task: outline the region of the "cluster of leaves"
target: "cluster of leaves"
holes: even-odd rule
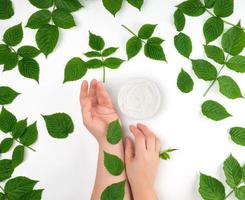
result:
[[[14,69],[18,64],[18,69],[21,75],[27,78],[33,79],[37,81],[38,83],[39,77],[39,64],[34,58],[40,54],[40,50],[35,47],[27,45],[23,46],[22,46],[16,51],[13,47],[17,45],[22,41],[23,37],[23,32],[22,25],[21,23],[14,26],[13,26],[6,30],[3,36],[3,40],[4,44],[0,44],[0,65],[3,65],[3,71],[8,71]]]
[[[121,9],[123,2],[123,0],[102,0],[104,7],[114,16],[115,16],[117,12]],[[141,10],[141,8],[144,2],[144,0],[128,0],[126,1],[134,7],[140,10]]]
[[[227,185],[231,188],[231,191],[228,193],[225,192],[225,188],[222,182],[221,182],[215,178],[201,173],[200,175],[199,188],[199,192],[204,200],[224,200],[226,199],[234,193],[237,199],[241,200],[245,200],[245,165],[241,166],[239,162],[231,155],[224,161],[223,168],[223,169],[225,176]]]
[[[157,25],[155,24],[145,24],[139,29],[138,34],[136,34],[123,24],[122,26],[133,35],[127,42],[126,46],[126,50],[128,58],[128,60],[136,56],[142,48],[142,44],[144,44],[144,52],[145,56],[151,59],[163,61],[167,61],[166,60],[165,54],[161,45],[164,40],[158,37],[152,37],[152,36]]]
[[[0,0],[0,19],[3,20],[11,18],[14,14],[14,10],[13,8],[12,1],[10,0]]]
[[[105,69],[108,68],[112,69],[116,69],[125,61],[121,59],[116,57],[108,57],[110,56],[117,51],[118,47],[113,47],[105,48],[105,43],[103,38],[90,32],[89,33],[89,45],[92,49],[92,51],[87,52],[83,55],[91,59],[85,62],[81,58],[77,57],[72,58],[66,65],[64,75],[64,83],[69,81],[73,81],[81,79],[86,73],[88,69],[92,69],[103,68],[103,82],[105,82]]]
[[[243,50],[245,46],[245,35],[244,28],[242,28],[240,22],[235,25],[223,19],[233,13],[234,4],[233,0],[205,0],[205,5],[199,0],[189,0],[177,5],[177,9],[174,14],[174,23],[177,31],[180,33],[174,37],[174,43],[176,48],[179,53],[191,61],[193,70],[197,78],[207,81],[211,81],[210,85],[203,95],[205,96],[215,83],[218,82],[220,93],[230,99],[244,98],[239,86],[233,78],[227,75],[221,75],[222,70],[226,67],[231,70],[241,73],[245,73],[245,56],[240,54]],[[212,16],[208,19],[207,19],[203,26],[203,32],[205,39],[204,51],[206,55],[212,62],[202,59],[192,59],[190,58],[192,51],[192,42],[189,36],[182,32],[185,26],[185,15],[192,16],[199,16],[206,12]],[[217,121],[224,119],[232,115],[218,102],[211,100],[207,100],[202,105],[202,114],[211,119]],[[177,79],[177,85],[180,90],[185,93],[188,93],[192,91],[194,84],[193,80],[189,74],[182,68]],[[245,143],[245,138],[244,131],[238,131],[235,136],[232,137],[233,141],[241,145]],[[221,47],[209,44],[217,39],[221,36]],[[225,23],[226,25],[233,26],[224,32]],[[218,71],[215,65],[220,65],[220,69]]]
[[[59,28],[68,29],[73,27],[76,25],[73,17],[71,13],[77,11],[82,7],[81,3],[77,0],[42,0],[44,1],[36,0],[29,0],[31,4],[40,9],[36,12],[31,15],[26,26],[32,29],[38,29],[36,35],[36,41],[37,45],[41,51],[46,57],[53,51],[57,44],[59,36]]]

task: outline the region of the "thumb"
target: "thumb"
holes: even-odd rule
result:
[[[134,156],[134,145],[132,140],[128,137],[126,137],[125,140],[125,162],[126,164],[132,160]]]

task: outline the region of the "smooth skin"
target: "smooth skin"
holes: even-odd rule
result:
[[[152,132],[143,124],[139,124],[136,126],[130,126],[130,130],[133,134],[135,138],[135,143],[130,138],[126,138],[124,144],[121,140],[118,144],[114,145],[109,144],[106,139],[106,134],[109,123],[119,118],[119,117],[113,105],[111,98],[106,89],[103,83],[96,80],[92,80],[89,87],[88,81],[83,81],[81,86],[80,99],[83,119],[83,123],[90,133],[94,136],[98,143],[99,149],[96,178],[91,198],[93,200],[99,200],[101,194],[107,186],[124,180],[128,180],[125,189],[124,200],[128,200],[132,199],[137,200],[155,200],[157,199],[154,188],[154,183],[158,166],[159,160],[160,142]],[[114,176],[109,173],[104,166],[104,151],[116,155],[125,161],[126,169],[120,176]],[[130,194],[132,189],[133,196]],[[130,188],[128,183],[128,181],[130,184]]]

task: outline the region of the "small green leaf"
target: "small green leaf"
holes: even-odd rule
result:
[[[229,60],[226,64],[226,65],[228,68],[237,72],[244,73],[245,71],[245,57],[241,55],[236,55],[238,56],[235,56],[229,59]]]
[[[104,6],[114,17],[116,14],[121,8],[123,1],[124,0],[102,0]]]
[[[245,128],[239,127],[234,127],[230,129],[229,132],[230,135],[232,140],[237,144],[243,146],[245,146]]]
[[[161,150],[159,157],[164,160],[169,160],[170,158],[169,152],[170,153],[178,150],[176,149],[167,149],[162,151]]]
[[[205,7],[208,8],[212,8],[214,5],[216,1],[217,0],[204,0],[205,4]]]
[[[40,54],[39,48],[38,50],[37,48],[32,46],[26,46],[28,45],[24,46],[23,46],[18,49],[17,54],[22,57],[33,58],[34,58]]]
[[[48,24],[51,19],[52,13],[48,10],[40,10],[32,14],[28,20],[26,27],[28,27],[32,29],[36,29],[39,28],[44,25]]]
[[[4,44],[0,44],[0,65],[4,64],[5,63],[7,59],[6,58],[11,52],[10,48],[6,45]]]
[[[219,78],[218,76],[219,90],[220,92],[227,97],[231,99],[241,98],[243,97],[241,93],[241,91],[238,85],[231,77],[227,76],[220,76]]]
[[[62,10],[64,10],[70,12],[74,12],[78,10],[82,7],[81,2],[80,4],[79,0],[68,0],[70,1],[64,0],[55,0],[55,3],[56,7]]]
[[[42,1],[38,0],[29,0],[30,3],[34,6],[41,9],[46,9],[52,6],[53,4],[53,0],[40,0]]]
[[[220,64],[224,64],[225,60],[225,56],[223,50],[220,48],[216,46],[212,45],[204,45],[205,52],[208,58],[209,58]]]
[[[22,24],[20,24],[22,23],[18,24],[14,26],[13,26],[6,30],[3,36],[3,40],[6,44],[11,46],[15,46],[21,42],[23,38],[23,33]]]
[[[174,37],[174,41],[175,47],[181,55],[182,55],[187,58],[189,58],[192,51],[192,44],[191,40],[189,36],[181,32],[182,33],[180,33]]]
[[[177,31],[182,31],[184,29],[186,20],[185,21],[185,17],[183,13],[180,9],[177,9],[174,14],[174,23]]]
[[[14,168],[12,166],[12,161],[8,159],[4,159],[0,160],[0,182],[9,178],[10,178],[14,170]]]
[[[25,131],[27,127],[27,119],[23,119],[25,120],[21,120],[16,123],[12,130],[12,137],[15,139],[20,138],[18,137],[22,136]]]
[[[105,57],[109,56],[116,52],[118,48],[116,47],[110,47],[105,49],[104,49],[102,53],[102,56]]]
[[[181,92],[182,91],[184,93],[188,93],[192,91],[193,89],[194,82],[193,81],[190,75],[185,71],[183,70],[185,69],[181,69],[181,71],[178,76],[177,81],[177,85]]]
[[[105,189],[102,193],[100,199],[101,200],[122,200],[124,199],[125,189],[125,181],[123,181],[121,182],[115,183],[105,188]]]
[[[194,71],[198,78],[202,79],[206,81],[210,81],[216,79],[217,75],[217,71],[215,67],[212,64],[205,60],[199,59],[195,60],[191,60],[192,62],[192,67]]]
[[[210,18],[205,22],[203,27],[203,31],[206,41],[207,44],[212,41],[213,41],[219,37],[223,32],[224,28],[224,23],[220,18],[216,17],[212,17]]]
[[[4,19],[3,20],[11,18],[14,14],[14,10],[13,8],[12,1],[10,0],[0,0],[0,6],[1,4],[0,11],[0,19]]]
[[[104,165],[106,169],[107,169],[109,173],[115,176],[117,176],[121,174],[123,172],[124,168],[124,164],[122,160],[118,157],[115,155],[110,154],[106,152],[104,152]]]
[[[68,29],[73,27],[76,26],[73,16],[67,11],[59,9],[57,9],[53,11],[52,16],[53,21],[55,25],[59,27],[64,29]]]
[[[203,4],[202,4],[200,0],[189,0],[185,1],[177,6],[184,14],[191,16],[199,16],[201,15],[205,12],[205,8]]]
[[[218,180],[212,177],[201,173],[200,175],[199,188],[199,192],[203,199],[206,200],[224,200],[225,198],[225,189],[222,183]]]
[[[15,125],[17,121],[16,117],[11,113],[3,107],[2,108],[0,115],[0,130],[5,133],[7,133],[11,131],[12,131],[12,130]]]
[[[214,12],[216,16],[221,17],[226,17],[230,16],[233,12],[234,6],[234,1],[232,0],[216,0],[214,6]]]
[[[66,65],[64,75],[64,81],[63,83],[70,81],[73,81],[81,79],[86,73],[87,71],[86,63],[78,57],[73,57]]]
[[[90,32],[89,33],[89,46],[93,49],[99,51],[103,49],[104,47],[105,43],[102,37],[94,34]]]
[[[242,179],[242,169],[238,161],[231,155],[224,161],[223,169],[225,174],[227,184],[233,189],[236,188]]]
[[[5,59],[6,59],[4,64],[4,68],[3,71],[7,71],[11,70],[16,67],[16,66],[18,62],[18,57],[16,53],[15,52],[11,52],[11,53],[6,55]]]
[[[74,128],[73,122],[71,118],[68,114],[64,113],[55,113],[55,114],[43,116],[43,117],[45,121],[48,132],[50,135],[51,136],[55,138],[64,138],[68,137],[69,134],[73,132]]]
[[[123,133],[122,130],[121,126],[119,122],[119,120],[114,120],[116,121],[112,121],[108,126],[107,131],[107,141],[111,144],[117,144],[122,138]]]
[[[147,42],[144,47],[144,52],[147,58],[148,57],[152,59],[157,60],[166,61],[166,58],[162,47],[161,44],[164,41],[160,38],[156,37],[153,37],[149,39],[148,38]]]
[[[36,60],[35,60],[31,58],[24,58],[20,60],[18,64],[18,67],[20,74],[27,78],[33,79],[37,81],[38,83],[39,79],[39,65]]]
[[[88,68],[98,68],[102,67],[103,64],[101,60],[97,59],[92,59],[90,60],[85,63],[85,66]]]
[[[12,103],[14,100],[20,93],[17,92],[11,88],[6,86],[0,86],[0,105],[4,105]]]
[[[13,144],[13,139],[11,138],[5,138],[7,139],[3,139],[0,145],[0,153],[5,153],[9,151]]]
[[[12,154],[12,164],[15,169],[18,165],[20,165],[24,160],[24,146],[20,145],[19,145],[16,147],[15,148]]]
[[[106,58],[103,63],[103,65],[107,67],[112,69],[116,69],[116,68],[120,67],[120,65],[125,61],[119,58],[113,57],[109,57],[111,58]]]
[[[127,0],[127,2],[136,8],[140,10],[141,10],[141,8],[144,2],[144,0]]]
[[[36,36],[36,41],[39,49],[43,52],[46,57],[53,51],[58,41],[59,35],[59,31],[57,26],[47,24],[38,29]]]
[[[134,57],[138,54],[142,47],[142,41],[137,37],[135,36],[131,38],[127,41],[126,48],[126,49],[128,60],[129,60]]]
[[[235,195],[238,199],[239,200],[244,200],[245,198],[245,186],[244,185],[236,189],[235,190]]]
[[[89,58],[94,57],[101,57],[101,53],[96,51],[91,51],[84,53],[85,56]]]
[[[34,122],[34,123],[27,127],[24,132],[20,137],[19,139],[21,144],[26,145],[24,146],[29,146],[35,143],[37,139],[38,135],[38,131],[37,129],[36,122]]]
[[[223,106],[217,102],[212,100],[208,100],[204,102],[201,107],[202,107],[202,112],[206,117],[215,121],[219,121],[231,116]]]
[[[138,33],[138,37],[142,39],[149,39],[152,35],[157,25],[155,24],[147,24],[143,25],[139,30]]]

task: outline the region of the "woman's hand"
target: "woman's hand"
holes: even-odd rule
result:
[[[106,90],[104,85],[96,80],[92,80],[89,89],[88,88],[88,82],[84,80],[81,86],[80,99],[80,100],[82,111],[83,118],[83,122],[86,127],[90,132],[97,140],[99,143],[99,141],[104,139],[106,135],[107,127],[109,123],[119,118],[113,106],[111,98]]]
[[[142,124],[137,124],[137,126],[130,126],[130,129],[133,134],[135,138],[135,142],[128,138],[126,138],[125,145],[125,155],[126,171],[127,175],[132,191],[135,200],[156,200],[157,198],[154,189],[154,184],[156,176],[159,163],[160,142],[158,138],[146,126]]]

